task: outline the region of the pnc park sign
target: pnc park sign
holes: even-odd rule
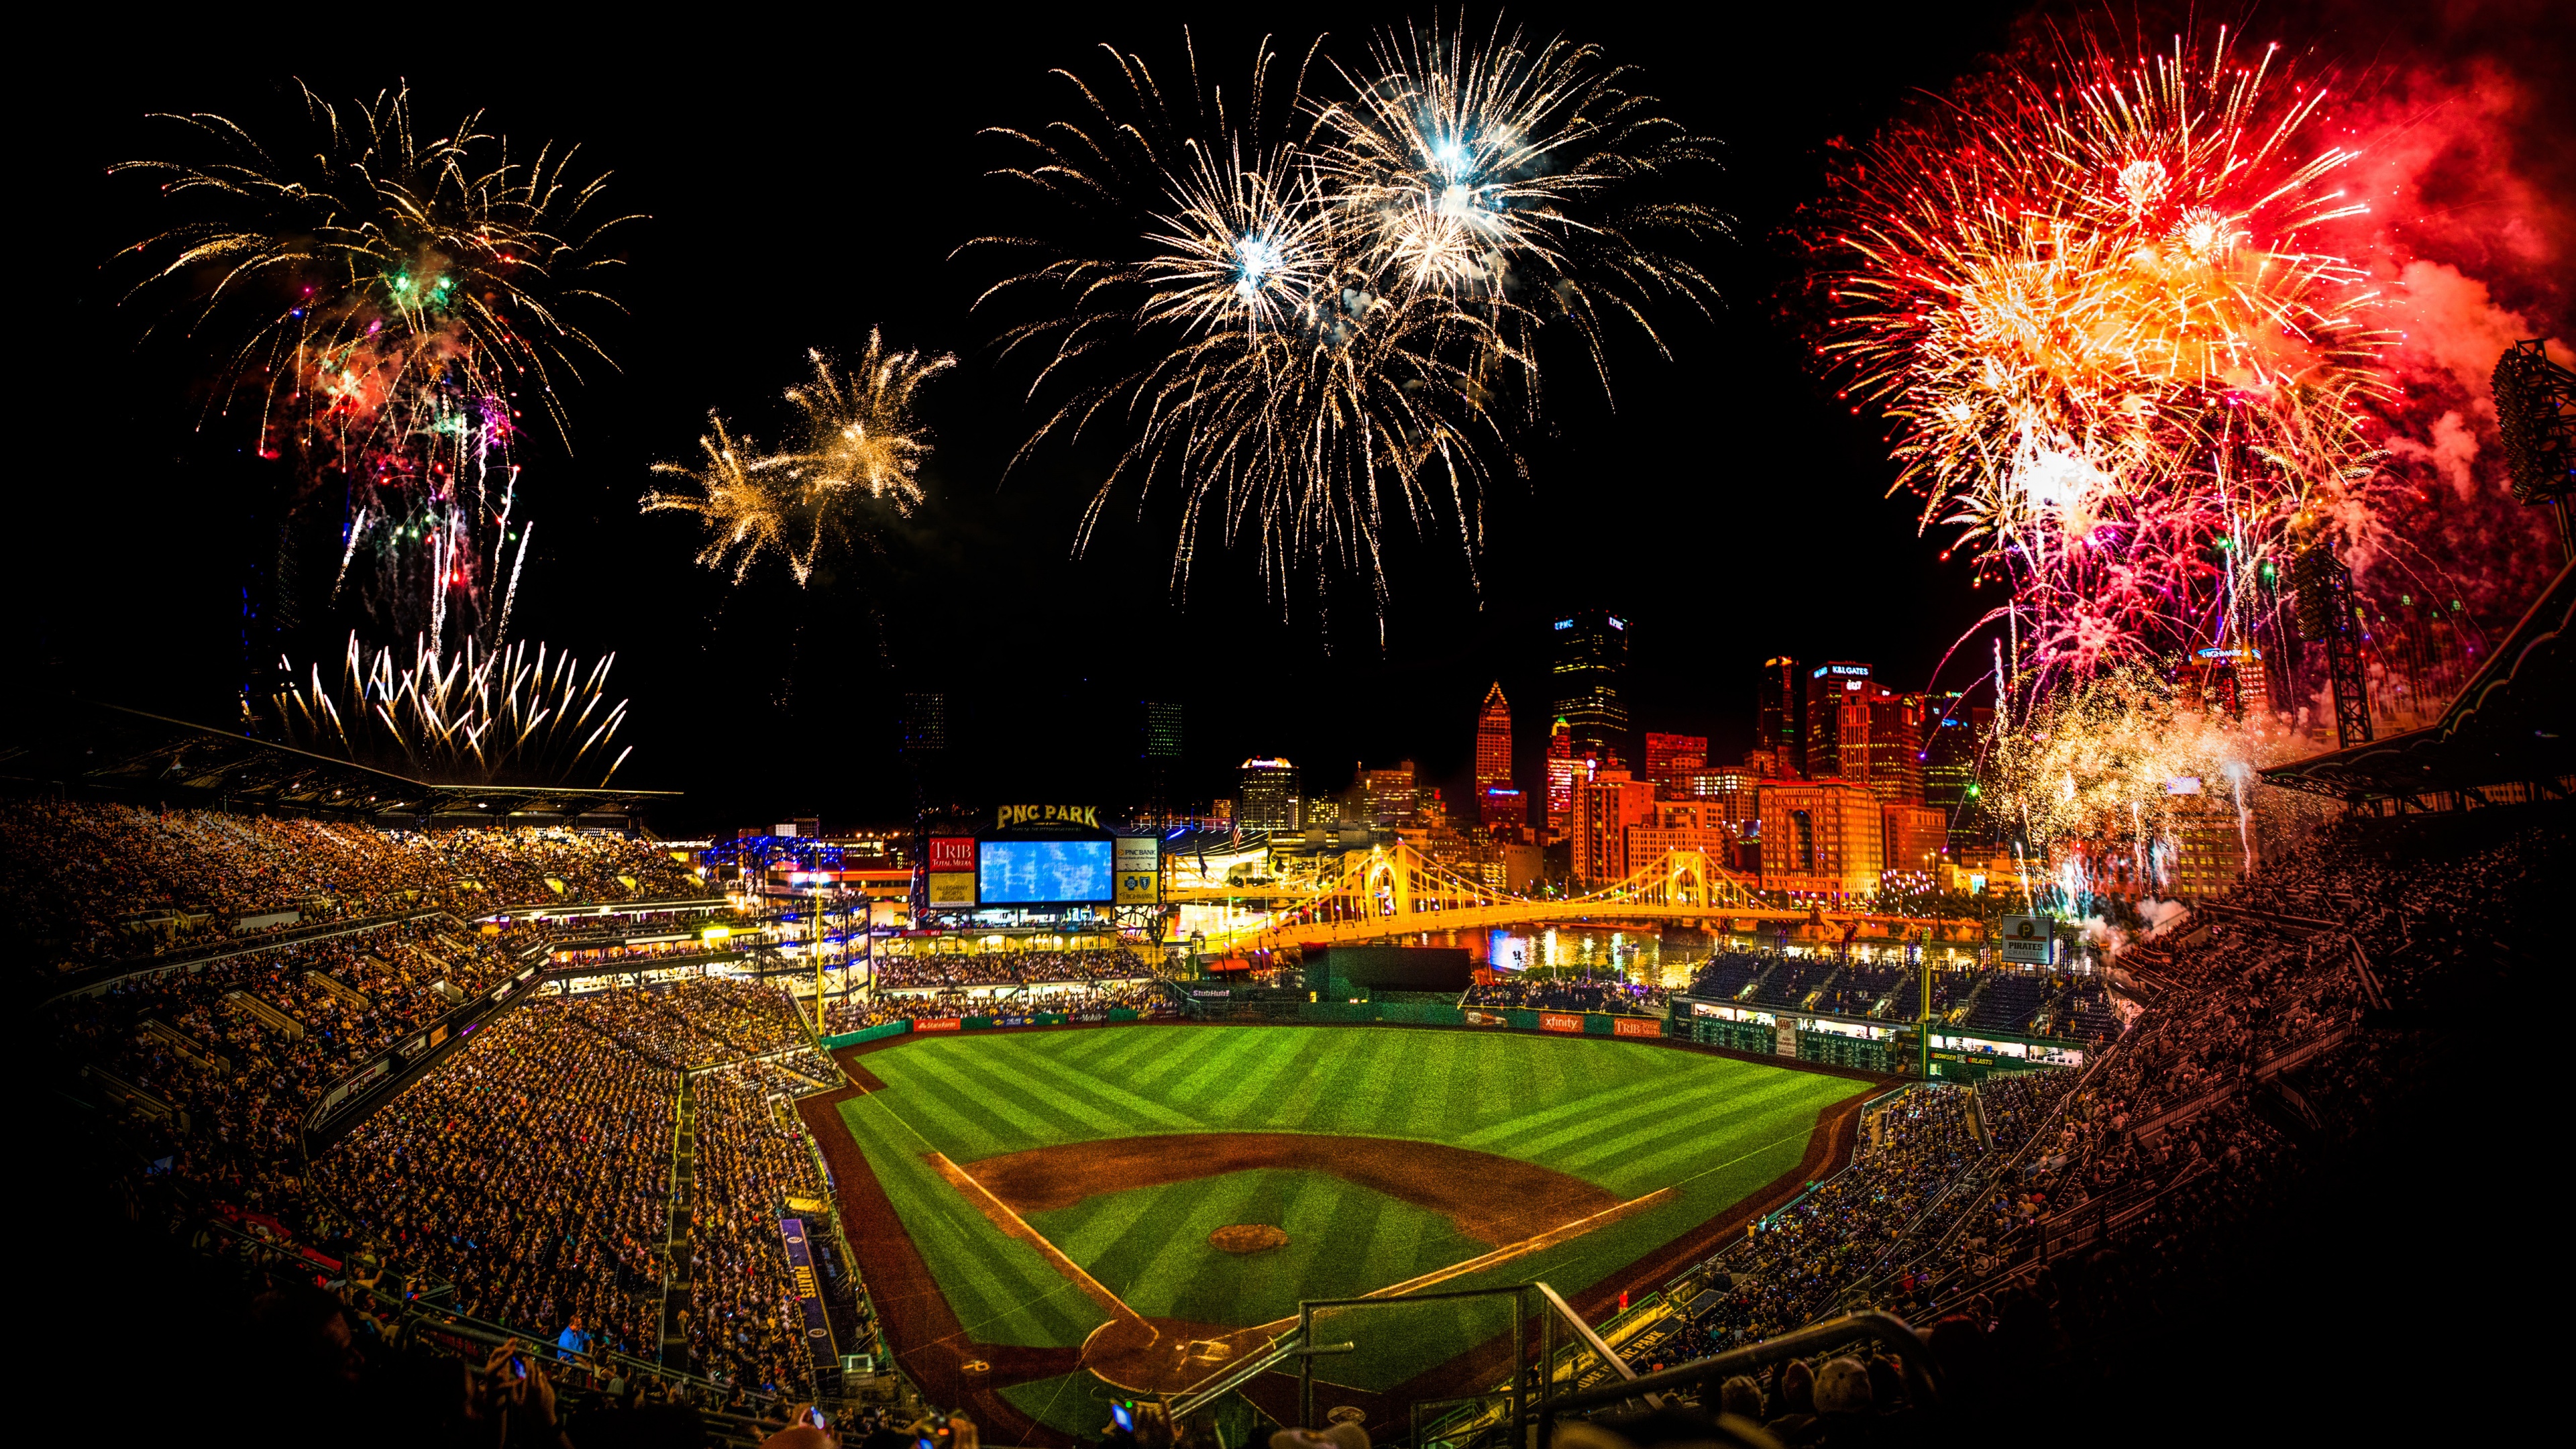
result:
[[[996,828],[1007,828],[1033,822],[1063,822],[1098,829],[1095,805],[1019,804],[998,806]]]

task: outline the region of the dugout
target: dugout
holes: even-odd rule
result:
[[[1326,1000],[1345,999],[1388,992],[1463,993],[1470,984],[1472,968],[1469,952],[1464,947],[1360,946],[1332,945],[1305,952],[1305,988]]]

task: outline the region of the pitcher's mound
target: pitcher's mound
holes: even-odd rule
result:
[[[1220,1227],[1209,1235],[1209,1243],[1218,1250],[1232,1254],[1247,1255],[1266,1251],[1283,1246],[1289,1241],[1285,1232],[1276,1226],[1256,1224],[1240,1224]]]

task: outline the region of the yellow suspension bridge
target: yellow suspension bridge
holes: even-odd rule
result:
[[[1163,884],[1165,902],[1250,906],[1231,929],[1208,933],[1208,950],[1233,953],[1305,944],[1355,943],[1417,933],[1485,930],[1508,925],[1578,922],[1709,922],[1746,931],[1765,921],[1828,927],[1836,937],[1855,925],[1862,933],[1902,935],[1924,930],[1943,940],[1981,929],[1975,920],[1916,916],[1864,909],[1788,908],[1759,902],[1752,879],[1718,865],[1702,852],[1669,850],[1618,881],[1582,895],[1558,898],[1525,897],[1471,880],[1399,841],[1393,845],[1345,852],[1339,867],[1307,880],[1233,883],[1171,875]]]

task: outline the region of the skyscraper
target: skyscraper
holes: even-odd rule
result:
[[[1707,737],[1648,732],[1644,737],[1645,778],[1667,797],[1687,793],[1682,780],[1706,767]]]
[[[1394,769],[1363,771],[1362,784],[1369,817],[1374,825],[1388,829],[1411,825],[1416,817],[1418,806],[1415,762],[1407,759]]]
[[[1604,610],[1590,609],[1552,622],[1554,713],[1569,725],[1575,755],[1590,753],[1611,765],[1628,758],[1628,717],[1622,695],[1628,654],[1627,621]]]
[[[1140,758],[1151,760],[1178,760],[1183,752],[1183,706],[1175,702],[1139,701]]]
[[[1625,771],[1603,770],[1594,778],[1575,784],[1570,829],[1572,875],[1579,882],[1604,882],[1622,879],[1633,866],[1645,864],[1628,860],[1627,843],[1629,827],[1656,825],[1654,790],[1650,782],[1631,779]]]
[[[1846,699],[1865,699],[1868,712],[1865,776],[1883,803],[1894,805],[1920,805],[1924,803],[1924,698],[1918,694],[1897,693],[1874,681],[1857,696],[1846,695]]]
[[[1574,758],[1569,724],[1563,717],[1554,720],[1545,756],[1545,825],[1551,837],[1561,836],[1571,809],[1572,789],[1579,766]]]
[[[1779,775],[1795,775],[1802,759],[1802,719],[1804,696],[1794,659],[1784,655],[1765,660],[1757,684],[1757,736],[1753,750],[1772,755],[1771,771]]]
[[[1866,779],[1865,735],[1868,721],[1866,694],[1872,673],[1869,664],[1846,661],[1828,661],[1809,670],[1803,686],[1801,773],[1809,779]],[[1844,748],[1847,724],[1854,752],[1847,758]],[[1847,703],[1861,706],[1856,712],[1846,710]]]
[[[900,724],[902,749],[907,755],[944,751],[947,743],[944,693],[907,693],[902,696],[902,710]]]
[[[1511,784],[1513,777],[1513,741],[1509,706],[1497,680],[1489,689],[1478,716],[1475,745],[1475,783],[1480,794],[1488,786]]]
[[[1138,702],[1138,757],[1143,765],[1146,815],[1157,823],[1169,820],[1173,814],[1172,783],[1183,752],[1183,706],[1175,702],[1143,700]]]
[[[1262,830],[1286,833],[1303,829],[1303,824],[1297,768],[1285,758],[1246,758],[1241,766],[1235,819],[1244,831]]]

